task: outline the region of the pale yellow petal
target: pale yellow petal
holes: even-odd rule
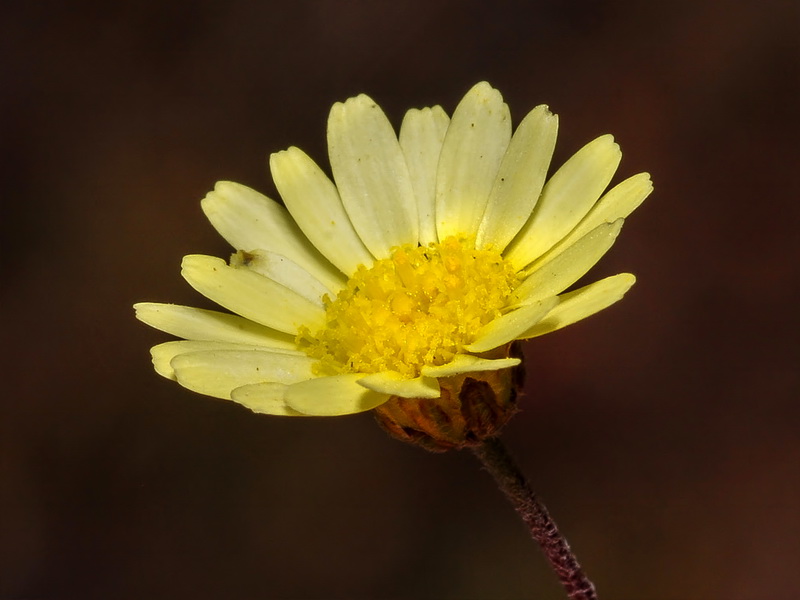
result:
[[[267,197],[243,185],[231,182],[218,182],[213,191],[208,193],[201,203],[202,209],[214,227],[235,249],[248,251],[257,249],[268,250],[287,257],[313,275],[329,289],[335,291],[343,287],[344,281],[342,274],[319,253],[301,232],[285,208]]]
[[[363,412],[379,406],[388,400],[391,395],[370,390],[357,383],[359,379],[363,378],[365,374],[353,373],[313,379],[292,385],[287,388],[284,398],[287,406],[304,414],[314,416],[335,416]]]
[[[510,299],[513,303],[527,304],[559,293],[574,283],[592,268],[612,246],[620,231],[624,220],[620,219],[613,223],[603,223],[558,254],[548,254],[551,258],[547,262],[537,264],[536,268],[513,292]]]
[[[555,146],[558,126],[558,117],[550,112],[547,106],[541,105],[529,113],[516,129],[500,166],[499,172],[494,182],[479,229],[476,243],[479,248],[490,246],[501,252],[518,233],[530,217],[542,190]]]
[[[480,353],[502,346],[514,340],[541,320],[558,302],[558,298],[554,296],[549,298],[537,301],[520,307],[488,323],[477,332],[475,342],[465,347],[468,351]]]
[[[303,232],[315,247],[346,275],[351,276],[359,265],[371,265],[373,258],[356,232],[345,210],[335,185],[310,157],[297,147],[287,149],[270,156],[270,167],[275,184],[287,208]]]
[[[231,399],[256,413],[280,416],[306,416],[286,406],[284,400],[285,390],[289,387],[285,384],[268,382],[245,385],[234,389],[231,393]]]
[[[542,264],[563,251],[591,231],[604,223],[612,223],[618,219],[627,217],[646,199],[653,190],[653,186],[648,173],[640,173],[623,181],[604,194],[579,224],[565,237],[546,253],[531,264],[528,270],[535,270]]]
[[[631,274],[623,273],[599,281],[569,293],[561,296],[561,301],[546,317],[527,331],[520,335],[518,339],[526,339],[546,334],[567,326],[592,315],[606,308],[621,299],[627,291],[635,282],[635,277]]]
[[[315,361],[304,355],[254,350],[209,350],[196,352],[182,353],[174,357],[170,363],[178,382],[183,386],[198,393],[224,399],[231,399],[231,392],[236,388],[254,383],[271,382],[291,384],[313,378],[312,366]]]
[[[435,211],[438,239],[443,240],[449,236],[474,237],[477,233],[494,182],[511,137],[511,119],[508,107],[503,101],[501,95],[485,81],[474,86],[465,96],[456,108],[444,139],[437,173]]]
[[[366,375],[356,382],[366,388],[378,392],[406,398],[437,398],[441,395],[438,382],[435,378],[425,377],[420,377],[409,379],[396,372],[388,371]]]
[[[155,303],[136,303],[134,307],[138,319],[159,330],[185,339],[226,342],[263,346],[274,348],[294,349],[295,345],[293,337],[236,315],[179,305]]]
[[[274,349],[242,344],[226,342],[189,340],[167,342],[154,346],[150,350],[155,371],[164,377],[175,380],[175,374],[170,364],[173,358],[181,354],[203,351],[234,350],[244,351],[267,350],[288,354],[305,355],[300,351],[288,349]]]
[[[443,142],[449,123],[449,117],[439,105],[431,108],[411,109],[406,113],[400,129],[399,142],[405,157],[417,201],[419,220],[419,241],[422,246],[438,241],[435,219],[435,205],[436,175]]]
[[[417,243],[419,226],[416,202],[407,166],[396,135],[384,113],[372,99],[363,94],[332,106],[328,123],[328,142],[331,167],[343,204],[354,227],[367,249],[377,258],[387,258],[392,248],[403,244]]]
[[[230,266],[237,268],[247,268],[295,292],[313,304],[323,306],[322,297],[333,294],[323,284],[304,269],[286,257],[269,251],[259,250],[247,251],[239,251],[231,257]]]
[[[464,373],[473,372],[498,370],[518,365],[521,361],[517,358],[491,359],[487,359],[465,354],[459,354],[449,363],[439,366],[426,366],[422,367],[421,372],[422,376],[439,378],[452,376]]]
[[[325,311],[318,305],[310,302],[295,292],[249,269],[228,266],[224,261],[215,257],[199,255],[190,255],[183,258],[182,274],[189,284],[200,293],[222,306],[249,319],[286,333],[296,334],[300,326],[304,325],[313,330],[322,328],[325,321]]]
[[[587,144],[566,162],[547,183],[531,217],[505,251],[505,256],[520,271],[567,235],[588,212],[598,199],[611,180],[621,158],[621,151],[611,135],[604,135]]]

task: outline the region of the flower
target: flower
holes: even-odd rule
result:
[[[375,409],[380,422],[397,437],[441,448],[463,446],[495,432],[513,412],[520,357],[515,342],[546,334],[598,312],[619,300],[635,281],[632,274],[622,273],[565,293],[612,245],[625,219],[653,189],[648,175],[641,172],[605,192],[622,156],[612,136],[606,134],[585,145],[545,182],[556,140],[557,118],[544,106],[535,107],[512,133],[510,113],[499,92],[483,81],[467,92],[450,119],[441,107],[408,110],[397,135],[379,106],[364,94],[333,106],[328,123],[329,158],[335,183],[300,149],[293,147],[270,156],[270,169],[284,206],[244,186],[222,181],[202,200],[202,208],[216,230],[237,250],[228,263],[212,256],[186,255],[181,273],[194,289],[234,314],[168,304],[137,303],[136,316],[149,325],[183,339],[152,347],[155,371],[198,393],[236,401],[256,412],[277,415],[342,415]]]

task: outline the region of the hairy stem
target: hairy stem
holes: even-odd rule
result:
[[[480,445],[474,446],[472,450],[495,479],[499,487],[510,501],[527,526],[532,536],[539,544],[549,562],[559,578],[571,600],[598,600],[594,586],[584,573],[564,537],[559,531],[554,521],[543,504],[539,500],[514,462],[503,443],[497,438],[486,438]]]

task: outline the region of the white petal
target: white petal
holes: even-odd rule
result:
[[[267,326],[287,333],[296,334],[300,326],[304,325],[313,331],[321,328],[325,321],[325,311],[319,306],[314,304],[287,288],[249,269],[230,267],[222,260],[215,257],[199,255],[190,255],[183,258],[182,274],[192,287],[205,296],[224,307],[245,317]]]
[[[351,276],[359,265],[370,265],[374,260],[356,232],[345,210],[335,185],[308,155],[298,148],[293,147],[270,156],[270,168],[277,188],[287,208],[303,232],[315,247],[346,275]]]
[[[541,320],[558,302],[558,298],[554,296],[521,307],[506,314],[488,323],[477,332],[475,342],[465,347],[469,352],[485,352],[511,342]]]
[[[233,255],[230,262],[232,267],[239,268],[243,267],[251,270],[295,292],[313,304],[323,306],[322,297],[331,293],[325,286],[304,269],[286,257],[269,251],[259,250],[240,251]]]
[[[624,220],[619,218],[615,223],[603,223],[557,255],[547,253],[550,258],[547,262],[538,264],[535,270],[513,291],[510,301],[525,304],[560,293],[589,271],[612,246],[620,231]]]
[[[374,408],[384,403],[389,399],[390,395],[373,391],[361,386],[357,381],[365,376],[360,373],[347,374],[313,379],[292,385],[287,388],[284,398],[287,405],[291,408],[306,415],[321,416],[335,416],[363,412]]]
[[[211,350],[178,354],[173,358],[170,364],[175,373],[176,380],[183,386],[198,393],[224,399],[231,399],[231,392],[236,388],[254,383],[271,382],[291,384],[306,380],[314,377],[311,368],[315,361],[304,355],[252,350]]]
[[[547,106],[542,105],[537,107],[526,116],[515,131],[501,165],[490,194],[488,203],[479,228],[476,245],[480,248],[490,245],[501,252],[517,234],[530,217],[542,190],[555,146],[558,126],[558,117],[550,112]]]
[[[439,241],[451,236],[463,236],[472,237],[476,235],[494,182],[511,137],[511,119],[507,105],[503,103],[501,95],[485,81],[474,86],[465,96],[455,110],[444,140],[437,173],[435,214]]]
[[[331,167],[345,209],[364,244],[376,258],[387,258],[392,248],[403,244],[418,243],[418,219],[416,202],[407,166],[397,138],[385,114],[372,99],[363,94],[332,106],[328,123],[328,142]]]
[[[397,372],[389,371],[367,375],[356,382],[368,389],[378,392],[406,398],[438,398],[440,394],[439,384],[435,378],[423,377],[409,379]]]
[[[242,386],[234,389],[231,393],[231,399],[256,413],[283,416],[306,416],[286,406],[283,399],[288,386],[283,383],[259,383]]]
[[[214,227],[235,249],[248,251],[258,249],[273,251],[289,258],[312,274],[330,290],[337,291],[343,287],[344,278],[312,245],[301,232],[285,208],[263,195],[245,186],[231,182],[217,182],[214,191],[208,193],[201,203],[202,209]]]
[[[491,359],[486,359],[470,355],[459,354],[449,363],[439,366],[426,366],[421,369],[422,376],[439,378],[457,375],[462,373],[497,370],[515,366],[522,362],[517,358]]]
[[[232,350],[249,351],[265,350],[265,348],[236,343],[192,340],[182,340],[163,343],[150,348],[154,368],[157,373],[169,379],[175,380],[175,374],[170,364],[173,358],[181,354],[203,351]],[[294,350],[274,349],[275,352],[304,356],[302,352]]]
[[[227,342],[263,346],[275,348],[296,349],[294,339],[290,336],[238,316],[214,311],[172,304],[148,303],[138,303],[134,305],[136,317],[150,326],[173,335],[191,340],[199,340]]]
[[[604,223],[612,223],[618,219],[627,217],[645,200],[654,189],[648,173],[640,173],[629,178],[620,183],[607,192],[594,206],[584,218],[569,234],[546,253],[531,264],[528,270],[537,269],[539,265],[555,256],[597,227]]]
[[[520,271],[567,235],[587,213],[609,183],[621,159],[621,151],[611,135],[604,135],[587,144],[566,162],[547,183],[531,217],[507,249],[505,256]]]
[[[588,317],[606,308],[621,299],[626,292],[635,282],[635,278],[632,274],[622,273],[599,281],[569,293],[561,296],[561,301],[543,320],[521,335],[517,339],[526,339],[549,333]]]
[[[437,170],[443,142],[449,123],[449,118],[441,107],[435,106],[431,108],[415,109],[409,110],[404,117],[399,134],[399,142],[405,157],[417,201],[419,220],[419,241],[422,246],[438,241],[435,219],[435,195]]]

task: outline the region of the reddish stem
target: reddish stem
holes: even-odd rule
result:
[[[495,479],[499,487],[510,501],[529,529],[532,537],[537,541],[564,587],[570,600],[598,600],[594,586],[584,573],[564,537],[559,531],[554,521],[543,504],[539,500],[516,465],[502,442],[497,438],[487,438],[479,445],[471,448]]]

